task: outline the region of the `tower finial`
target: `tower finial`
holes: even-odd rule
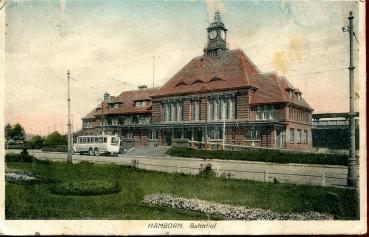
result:
[[[218,9],[215,10],[214,18],[214,22],[221,22],[221,20],[220,13]]]

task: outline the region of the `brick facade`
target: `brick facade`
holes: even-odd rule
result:
[[[243,92],[237,95],[236,106],[236,113],[237,119],[244,120],[249,120],[250,118],[250,108],[249,93],[245,92]]]

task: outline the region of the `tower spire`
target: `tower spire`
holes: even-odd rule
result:
[[[226,34],[228,30],[225,28],[224,24],[221,19],[220,13],[218,9],[216,9],[214,15],[214,19],[207,29],[208,35],[208,40],[206,48],[204,50],[204,54],[207,56],[217,56],[223,52],[224,51],[228,50],[227,47],[226,38]]]
[[[220,13],[219,10],[215,10],[214,19],[213,21],[214,23],[218,22],[222,22],[221,19]]]

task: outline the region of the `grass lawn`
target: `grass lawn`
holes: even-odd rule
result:
[[[207,216],[201,213],[173,209],[169,208],[151,207],[141,203],[145,194],[166,193],[176,194],[188,198],[196,198],[223,203],[246,206],[256,208],[270,209],[277,212],[302,212],[315,211],[323,213],[333,214],[339,219],[355,219],[354,206],[354,192],[344,189],[324,187],[302,186],[287,184],[278,184],[241,180],[227,180],[223,178],[208,178],[177,174],[173,174],[141,170],[135,170],[130,167],[106,164],[96,164],[82,163],[73,165],[63,162],[59,162],[47,164],[36,162],[31,163],[9,162],[6,167],[20,169],[29,170],[36,174],[66,182],[78,180],[95,180],[120,182],[122,189],[121,193],[96,196],[65,196],[53,194],[49,191],[50,183],[21,184],[6,183],[6,219],[77,219],[81,218],[88,219],[179,219],[183,220],[190,219],[217,219],[216,216]],[[333,193],[338,196],[339,202],[334,198],[328,193]]]

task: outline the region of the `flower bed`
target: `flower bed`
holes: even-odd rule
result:
[[[88,180],[86,181],[77,181],[62,183],[55,185],[50,188],[51,193],[61,195],[78,195],[83,196],[96,195],[100,195],[118,193],[121,191],[121,187],[118,182],[113,182],[94,180]]]
[[[222,204],[214,202],[195,199],[189,199],[176,196],[169,194],[156,194],[152,195],[145,196],[145,197],[143,202],[150,205],[167,207],[174,208],[183,209],[191,211],[197,211],[212,215],[215,215],[227,220],[330,220],[334,217],[327,215],[322,214],[315,212],[311,212],[299,214],[297,213],[277,213],[270,210],[267,210],[255,208],[248,208],[240,206],[234,206],[226,204]]]
[[[5,176],[7,182],[25,181],[37,180],[39,178],[35,176],[30,172],[25,170],[15,169],[6,169]]]

